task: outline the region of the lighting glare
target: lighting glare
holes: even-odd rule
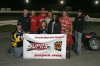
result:
[[[61,1],[61,4],[65,3],[63,2],[65,1]]]
[[[28,1],[30,0],[26,0],[26,3],[30,2]]]
[[[98,4],[99,2],[100,1],[95,1],[95,4]]]

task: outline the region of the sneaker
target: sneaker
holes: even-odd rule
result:
[[[76,53],[76,55],[81,55],[83,53]]]
[[[66,53],[66,58],[70,59],[71,57],[70,52]]]

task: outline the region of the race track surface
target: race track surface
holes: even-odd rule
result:
[[[10,38],[10,33],[0,33],[0,66],[100,66],[100,51],[95,51],[87,50],[83,48],[82,49],[82,55],[77,56],[72,50],[71,52],[71,56],[73,56],[69,59],[61,60],[52,60],[54,59],[50,60],[38,60],[32,59],[34,60],[30,59],[23,59],[22,57],[20,58],[14,58],[11,54],[10,55],[7,51],[11,45]],[[85,31],[85,32],[90,31],[90,32],[93,31],[97,31],[97,34],[98,32],[100,36],[99,28],[100,30],[100,27],[91,27],[91,29]],[[94,30],[97,29],[99,30]]]

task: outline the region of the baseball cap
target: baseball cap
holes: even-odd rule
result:
[[[82,11],[80,10],[76,11],[82,13]]]
[[[41,8],[41,10],[45,10],[45,8]]]
[[[19,21],[17,24],[18,27],[20,25],[21,27],[21,23]]]

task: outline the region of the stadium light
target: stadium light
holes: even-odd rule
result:
[[[29,3],[29,0],[26,0],[26,3]]]
[[[97,12],[97,5],[99,4],[99,0],[97,0],[95,1],[96,7],[96,14]]]
[[[26,0],[27,6],[27,10],[28,8],[28,6],[29,0]]]
[[[59,2],[62,4],[65,2],[63,0]]]
[[[95,1],[95,4],[98,4],[99,2],[100,1]]]

